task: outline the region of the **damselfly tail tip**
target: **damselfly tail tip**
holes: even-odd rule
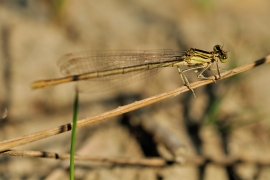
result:
[[[36,84],[35,82],[34,82],[30,84],[31,89],[38,89],[39,88]]]
[[[33,89],[37,89],[45,87],[44,83],[41,81],[36,81],[34,83],[33,81],[30,85],[32,90]]]

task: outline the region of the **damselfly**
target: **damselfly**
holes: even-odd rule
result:
[[[193,48],[185,51],[171,50],[170,49],[146,51],[139,50],[129,51],[102,51],[84,52],[68,54],[64,55],[58,62],[61,73],[66,76],[62,78],[36,81],[30,85],[35,89],[75,81],[82,81],[84,85],[79,85],[79,90],[91,92],[92,91],[100,91],[108,89],[112,87],[118,87],[129,84],[143,78],[151,75],[157,72],[164,67],[177,67],[178,71],[183,82],[193,93],[195,97],[193,89],[189,86],[189,82],[187,78],[184,74],[186,72],[192,70],[196,73],[198,78],[203,79],[210,79],[202,74],[215,62],[219,78],[221,77],[219,65],[218,66],[219,61],[224,63],[228,60],[227,51],[224,51],[220,45],[215,45],[213,51],[209,52]],[[103,87],[102,89],[97,89],[93,87],[86,86],[89,81],[84,81],[82,80],[87,80],[102,81]],[[188,67],[184,70],[179,69],[183,65]]]

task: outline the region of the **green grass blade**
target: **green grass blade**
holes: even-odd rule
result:
[[[77,121],[78,111],[79,103],[78,105],[79,97],[77,89],[76,91],[74,100],[73,111],[73,120],[72,131],[71,142],[70,159],[70,180],[74,180],[74,160],[75,150],[76,134],[76,129]]]

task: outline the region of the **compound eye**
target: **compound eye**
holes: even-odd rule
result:
[[[226,55],[222,55],[224,56],[221,56],[220,60],[222,63],[226,63],[228,58]]]
[[[220,51],[221,50],[221,46],[219,45],[215,45],[213,48],[214,51]]]

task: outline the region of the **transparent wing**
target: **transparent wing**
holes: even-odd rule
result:
[[[186,52],[174,50],[167,49],[163,50],[139,51],[97,51],[83,52],[68,54],[64,56],[58,61],[58,65],[62,74],[66,76],[78,75],[91,72],[97,72],[107,70],[111,70],[115,69],[147,64],[152,63],[161,63],[165,61],[173,60],[183,56]],[[124,74],[120,74],[108,76],[99,77],[92,79],[78,82],[78,86],[80,91],[86,92],[90,92],[103,91],[127,85],[150,76],[158,72],[160,68],[145,70],[129,72]]]
[[[105,79],[106,78],[99,78],[99,80],[86,80],[77,82],[77,86],[79,91],[82,92],[90,93],[93,92],[101,92],[118,88],[131,84],[148,77],[156,73],[161,69],[152,69],[154,70],[146,71],[140,71],[135,73],[135,72],[130,73],[121,75],[122,76],[116,75],[114,75],[109,78]]]

